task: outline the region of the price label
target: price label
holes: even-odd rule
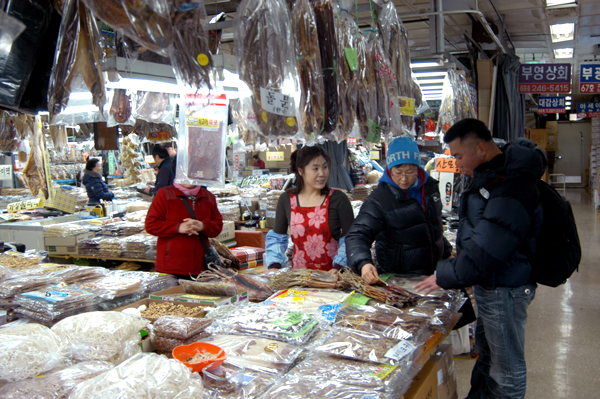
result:
[[[460,169],[456,165],[455,158],[443,158],[441,157],[436,159],[436,171],[439,172],[456,173],[460,173]]]
[[[357,139],[354,137],[348,137],[347,140],[348,140],[347,143],[350,144],[354,144],[354,146],[357,142]]]
[[[252,206],[252,200],[248,199],[242,199],[241,201],[241,205],[245,207],[249,207]]]
[[[380,158],[380,152],[378,151],[370,151],[370,159],[373,160],[379,160]]]
[[[399,98],[399,104],[400,112],[402,115],[413,116],[415,115],[415,99],[413,98],[401,97],[399,95],[398,100]]]
[[[386,353],[385,357],[398,361],[414,351],[417,347],[415,345],[407,341],[401,341],[395,346]]]
[[[391,372],[397,368],[397,366],[395,366],[384,364],[380,364],[372,373],[368,374],[372,377],[377,378],[381,380],[385,379]]]
[[[267,161],[284,161],[284,152],[268,152],[266,153]]]
[[[155,163],[154,159],[152,155],[146,155],[144,158],[144,162],[147,163]]]
[[[267,210],[266,213],[266,218],[269,218],[274,219],[276,216],[276,211],[271,210]]]
[[[358,71],[358,65],[357,52],[355,48],[353,48],[345,47],[344,49],[347,62],[348,62],[349,69],[352,71]]]
[[[10,165],[0,165],[0,180],[8,180],[12,179],[12,165],[8,164]]]
[[[278,115],[283,116],[295,116],[294,97],[280,93],[262,88],[260,88],[261,106],[264,111]]]
[[[217,119],[205,117],[188,117],[190,118],[186,118],[186,126],[197,127],[201,127],[214,129],[218,129],[219,125],[219,121]]]
[[[42,200],[40,198],[36,198],[36,199],[29,200],[16,202],[14,203],[8,204],[7,209],[8,212],[13,213],[22,210],[29,210],[39,208],[43,206]]]

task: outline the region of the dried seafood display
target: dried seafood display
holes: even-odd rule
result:
[[[345,140],[353,129],[356,116],[358,81],[358,65],[355,63],[356,59],[356,49],[354,45],[353,37],[359,29],[355,19],[345,10],[342,10],[335,20],[338,46],[338,61],[337,61],[339,88],[339,110],[338,129],[340,133],[337,138],[340,141]]]
[[[399,308],[410,305],[414,305],[419,297],[419,295],[412,293],[404,288],[388,285],[382,281],[378,283],[385,286],[367,284],[362,278],[352,271],[346,268],[339,271],[341,285],[348,286],[355,290],[360,292],[364,295],[384,303],[395,306]]]
[[[297,106],[299,94],[299,81],[297,67],[297,59],[292,32],[292,25],[286,3],[282,0],[245,0],[238,6],[234,36],[238,62],[238,72],[241,80],[245,82],[253,92],[252,107],[256,116],[255,121],[265,137],[273,139],[294,136],[298,133]]]
[[[176,346],[188,345],[192,343],[201,341],[210,337],[212,335],[205,331],[196,334],[190,337],[183,339],[161,337],[154,334],[151,335],[151,341],[156,351],[163,353],[171,353]]]
[[[32,119],[33,127],[33,131],[31,139],[31,148],[27,162],[23,170],[23,174],[28,187],[33,195],[36,196],[41,192],[44,198],[47,199],[49,194],[45,170],[45,162],[44,158],[45,146],[45,141],[41,126],[41,120],[37,116],[34,122]]]
[[[212,245],[220,256],[224,266],[231,269],[239,270],[241,263],[240,259],[233,255],[233,253],[227,247],[217,240],[212,238],[209,238],[210,245]]]
[[[246,291],[248,291],[249,299],[252,302],[259,302],[266,299],[273,294],[273,290],[266,284],[261,282],[256,279],[249,276],[238,273],[236,270],[228,269],[213,264],[209,264],[207,270],[202,273],[194,280],[200,282],[218,282],[218,281],[234,283],[239,293]]]
[[[281,381],[260,398],[267,399],[278,399],[283,397],[289,399],[319,398],[324,397],[334,399],[383,399],[389,397],[383,392],[372,391],[368,388],[348,384],[343,384],[336,382],[331,382],[324,379],[287,378]]]
[[[294,5],[292,16],[293,29],[295,37],[298,60],[298,69],[301,87],[301,94],[299,108],[304,114],[303,130],[308,139],[312,134],[318,135],[324,127],[324,103],[326,94],[323,81],[320,49],[315,14],[309,0],[298,0]]]
[[[115,89],[111,106],[109,113],[114,119],[116,123],[120,124],[124,124],[131,121],[132,111],[132,99],[130,94],[128,94],[126,89]]]
[[[162,93],[147,91],[138,91],[134,115],[136,119],[141,119],[148,122],[157,123],[165,123],[170,125],[174,125],[175,107],[171,100],[171,95],[167,93]]]
[[[238,294],[236,285],[230,281],[222,281],[218,280],[206,282],[196,281],[178,280],[185,293],[189,294],[223,296],[234,296]]]
[[[200,317],[204,315],[204,311],[202,307],[198,306],[194,307],[188,307],[181,304],[177,304],[173,302],[160,302],[162,303],[151,302],[146,310],[141,312],[141,316],[151,321],[154,321],[163,316],[191,316]]]
[[[211,87],[209,74],[213,66],[213,62],[208,40],[208,33],[206,27],[207,17],[203,2],[193,2],[191,7],[189,0],[171,0],[170,5],[171,21],[173,28],[173,46],[171,52],[172,63],[179,79],[192,88]]]
[[[354,48],[356,48],[359,74],[358,83],[357,118],[362,139],[371,142],[379,142],[380,134],[377,124],[377,114],[378,106],[377,91],[372,89],[376,86],[376,74],[367,38],[362,33],[358,32],[354,36]]]
[[[334,289],[338,287],[338,275],[318,270],[306,269],[294,269],[281,273],[279,273],[270,279],[269,284],[274,290],[282,290],[297,287],[324,288]]]
[[[388,59],[388,55],[383,50],[381,35],[377,35],[371,39],[370,46],[371,54],[373,58],[373,64],[375,69],[376,85],[378,100],[378,122],[382,133],[385,137],[396,136],[402,134],[401,123],[402,123],[399,108],[397,84],[396,74],[393,70]]]
[[[157,336],[166,338],[181,339],[187,339],[203,331],[212,324],[212,320],[190,317],[169,315],[160,317],[153,323],[153,333]]]

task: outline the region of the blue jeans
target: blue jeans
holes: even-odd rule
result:
[[[489,290],[479,286],[475,286],[475,297],[477,305],[477,323],[475,341],[475,351],[479,356],[472,373],[471,380],[471,389],[466,399],[475,399],[508,398],[513,399],[524,398],[526,390],[526,367],[524,346],[525,342],[525,329],[527,318],[527,309],[535,295],[536,284],[531,283],[517,288],[507,288],[501,287]]]

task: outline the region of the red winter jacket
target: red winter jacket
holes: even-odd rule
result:
[[[190,217],[186,208],[179,196],[184,196],[182,192],[173,186],[169,186],[160,189],[154,198],[148,212],[145,223],[146,231],[150,234],[158,236],[157,247],[156,271],[165,273],[196,276],[204,270],[204,249],[198,236],[189,236],[178,232],[179,226],[185,219]],[[222,217],[217,207],[215,196],[202,187],[193,205],[187,197],[194,211],[197,219],[203,222],[204,226],[203,234],[212,238],[218,236],[222,230],[223,224]]]

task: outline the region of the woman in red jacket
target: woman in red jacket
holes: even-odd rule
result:
[[[157,248],[156,271],[172,274],[180,278],[188,279],[192,276],[196,276],[205,269],[204,260],[204,249],[200,239],[207,239],[203,236],[198,237],[200,232],[207,237],[213,238],[219,235],[223,226],[222,217],[218,209],[214,195],[200,186],[174,184],[160,189],[154,198],[146,218],[145,227],[147,232],[158,237]],[[196,218],[192,219],[183,201],[187,201],[191,207]]]

